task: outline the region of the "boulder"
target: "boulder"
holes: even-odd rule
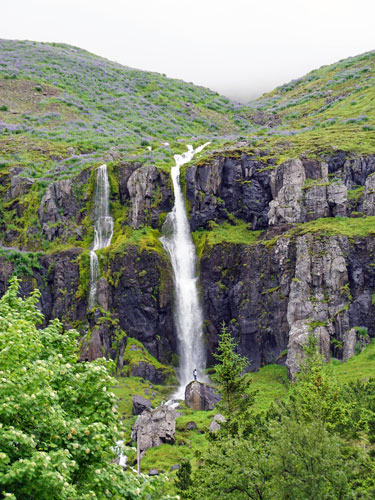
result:
[[[150,469],[148,475],[150,476],[154,476],[159,475],[159,470],[157,469]]]
[[[209,429],[211,432],[215,432],[219,430],[221,428],[220,423],[222,423],[226,421],[225,417],[221,414],[216,414],[210,424]]]
[[[144,411],[148,409],[152,409],[152,404],[150,401],[143,397],[138,395],[134,395],[132,401],[132,406],[133,404],[132,410],[132,414],[135,415],[141,415]]]
[[[197,428],[197,426],[195,422],[193,421],[191,421],[187,423],[186,428],[189,431],[196,430]]]
[[[212,410],[220,399],[220,397],[211,386],[197,381],[193,381],[187,385],[185,391],[185,402],[188,407],[195,410],[203,410],[205,411]]]
[[[138,418],[134,426],[132,433],[132,439],[138,442],[140,448],[141,456],[147,449],[158,446],[164,443],[174,444],[175,440],[175,433],[176,419],[177,415],[175,410],[168,406],[164,405],[152,410],[146,409]]]

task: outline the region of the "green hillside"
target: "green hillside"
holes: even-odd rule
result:
[[[162,75],[129,68],[94,55],[84,50],[63,44],[0,40],[0,150],[2,163],[22,165],[27,168],[25,174],[37,178],[49,179],[78,172],[81,168],[105,159],[105,153],[127,155],[152,164],[162,165],[170,164],[181,140],[200,141],[221,136],[232,138],[249,130],[249,123],[240,106],[232,103],[226,98],[205,88],[181,81],[169,79]],[[59,169],[50,170],[56,159],[59,163]]]
[[[298,153],[337,149],[367,153],[372,152],[375,145],[375,50],[355,57],[348,58],[331,65],[322,67],[309,73],[305,76],[287,83],[264,95],[249,105],[255,110],[276,115],[282,123],[272,130],[264,130],[257,132],[264,142],[282,149],[295,149]]]

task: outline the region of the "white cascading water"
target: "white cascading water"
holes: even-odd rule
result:
[[[195,247],[193,243],[186,211],[185,202],[180,185],[180,167],[191,160],[195,154],[201,151],[209,142],[195,149],[189,144],[187,152],[174,156],[176,165],[171,170],[175,201],[172,212],[168,214],[165,225],[171,229],[168,234],[161,238],[162,245],[169,253],[174,274],[175,292],[175,319],[178,342],[178,349],[180,360],[178,374],[180,387],[171,399],[184,399],[185,386],[193,379],[193,369],[197,369],[199,381],[206,380],[205,370],[206,364],[206,355],[203,337],[203,317],[199,298],[197,285],[196,256]]]
[[[99,277],[99,265],[96,251],[104,248],[110,245],[113,233],[113,219],[109,214],[109,183],[108,179],[107,166],[104,164],[96,169],[96,184],[94,206],[94,242],[92,250],[90,252],[90,282],[89,305],[90,309],[94,307],[96,303],[97,285]]]

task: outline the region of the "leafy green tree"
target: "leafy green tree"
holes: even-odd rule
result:
[[[218,362],[214,367],[214,372],[211,378],[217,384],[219,392],[222,398],[217,407],[224,415],[227,421],[223,428],[233,435],[241,431],[243,432],[248,431],[251,426],[251,409],[257,391],[253,390],[251,386],[251,378],[242,374],[249,364],[246,358],[237,353],[238,342],[235,341],[223,322],[217,351],[214,356]]]
[[[121,437],[115,396],[109,389],[115,383],[109,374],[110,363],[102,359],[89,363],[78,363],[77,348],[77,333],[71,330],[63,333],[59,320],[54,320],[44,329],[36,328],[43,318],[37,307],[40,294],[37,290],[24,300],[18,297],[19,281],[13,277],[8,290],[0,300],[0,496],[17,500],[83,500],[159,498],[158,483],[123,470],[114,461],[116,455],[113,448]]]
[[[351,464],[347,459],[343,442],[337,435],[329,433],[320,420],[303,425],[292,418],[284,418],[274,425],[271,434],[271,443],[268,467],[271,474],[270,489],[272,498],[296,500],[305,499],[327,500],[332,499],[351,499],[349,481]]]

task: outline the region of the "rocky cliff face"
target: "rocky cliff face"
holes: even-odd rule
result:
[[[191,207],[191,224],[192,230],[202,227],[206,228],[209,221],[219,222],[230,219],[231,215],[250,223],[250,229],[262,229],[283,224],[308,222],[322,217],[349,216],[353,213],[374,214],[374,191],[375,155],[354,158],[342,152],[320,161],[302,158],[288,160],[274,168],[272,159],[265,157],[235,153],[224,156],[217,156],[209,163],[189,168],[186,175],[186,195]]]
[[[288,161],[275,168],[269,168],[262,159],[256,160],[243,156],[239,158],[215,158],[211,165],[191,167],[187,173],[187,196],[191,204],[191,228],[207,227],[209,221],[233,220],[232,215],[249,223],[249,228],[264,228],[263,243],[245,245],[229,243],[204,246],[200,263],[200,274],[209,352],[215,349],[222,322],[227,323],[240,343],[240,351],[251,360],[251,370],[269,362],[286,362],[292,377],[302,356],[302,347],[311,331],[317,336],[322,353],[328,358],[330,353],[340,358],[347,350],[356,327],[366,328],[370,336],[375,336],[374,321],[374,277],[372,261],[375,241],[371,232],[364,238],[322,235],[315,230],[305,235],[290,230],[294,224],[329,217],[374,215],[373,194],[375,163],[374,157],[351,158],[343,153],[324,161],[297,159]]]
[[[323,236],[310,234],[291,238],[281,236],[274,245],[235,245],[221,244],[204,253],[201,262],[201,279],[206,331],[210,353],[216,348],[218,335],[223,321],[228,324],[235,337],[239,340],[241,354],[248,356],[252,371],[267,363],[286,362],[292,376],[295,372],[302,355],[302,347],[310,332],[314,332],[318,338],[322,353],[328,358],[330,353],[341,358],[348,342],[349,331],[356,327],[367,328],[369,336],[375,336],[375,274],[372,262],[375,249],[375,239],[371,236],[354,241],[342,236]]]
[[[320,159],[295,158],[275,166],[273,159],[264,154],[247,154],[238,152],[215,155],[210,162],[190,166],[186,171],[186,197],[189,204],[192,230],[210,228],[210,223],[245,221],[249,230],[262,230],[257,241],[243,242],[223,241],[216,244],[203,241],[199,266],[208,353],[216,348],[222,321],[228,324],[239,342],[241,353],[248,356],[253,370],[264,364],[272,362],[286,363],[292,377],[302,354],[302,346],[310,332],[316,333],[323,354],[348,357],[365,328],[370,336],[375,336],[375,273],[373,263],[375,248],[373,233],[369,229],[360,237],[352,237],[339,229],[329,232],[296,224],[327,218],[351,216],[361,225],[362,216],[375,216],[375,156],[355,157],[342,153]],[[168,362],[177,350],[173,322],[173,282],[168,261],[157,242],[158,233],[148,240],[150,227],[160,230],[165,214],[172,209],[173,199],[168,175],[152,166],[120,162],[110,168],[112,210],[116,218],[115,233],[111,248],[99,252],[101,275],[98,285],[98,306],[95,311],[87,312],[88,252],[80,248],[69,248],[69,241],[84,242],[92,231],[90,215],[93,176],[86,170],[74,179],[62,180],[48,186],[37,205],[37,224],[28,228],[29,232],[52,244],[66,245],[64,250],[39,254],[25,272],[25,263],[34,259],[33,254],[24,253],[17,257],[5,252],[0,255],[0,293],[4,291],[10,275],[24,273],[22,293],[29,293],[36,285],[41,291],[40,305],[47,321],[58,316],[66,325],[79,328],[83,337],[83,359],[92,359],[104,353],[117,360],[120,369],[127,336],[137,338],[157,359]],[[7,181],[6,198],[21,217],[28,208],[23,197],[28,196],[35,183],[13,171]],[[8,242],[15,241],[9,227]]]
[[[176,348],[173,331],[171,289],[171,276],[166,258],[155,248],[142,249],[134,242],[123,246],[125,251],[116,253],[109,258],[104,249],[101,260],[101,277],[98,284],[98,308],[93,312],[87,312],[89,260],[87,252],[79,248],[69,248],[68,241],[80,242],[92,232],[91,199],[95,178],[90,170],[84,170],[77,177],[58,181],[49,185],[37,205],[37,220],[26,229],[25,233],[39,237],[39,249],[44,241],[50,244],[68,247],[66,250],[38,254],[5,252],[0,257],[0,293],[4,293],[10,276],[15,273],[23,279],[21,292],[26,295],[36,286],[41,290],[40,306],[47,322],[56,317],[62,319],[66,327],[77,327],[83,335],[82,359],[93,359],[105,353],[115,359],[123,352],[126,335],[141,341],[152,354],[160,359],[169,361]],[[156,228],[161,226],[160,216],[171,209],[172,195],[169,185],[169,175],[155,168],[133,164],[121,163],[116,167],[112,167],[112,202],[118,204],[122,228],[128,226],[137,229],[148,224]],[[21,197],[28,194],[34,182],[19,175],[20,171],[12,171],[4,181],[6,188],[5,199],[11,202],[12,211],[16,205],[20,216],[29,209],[30,201]],[[5,243],[15,246],[18,242],[18,233],[4,227]]]

